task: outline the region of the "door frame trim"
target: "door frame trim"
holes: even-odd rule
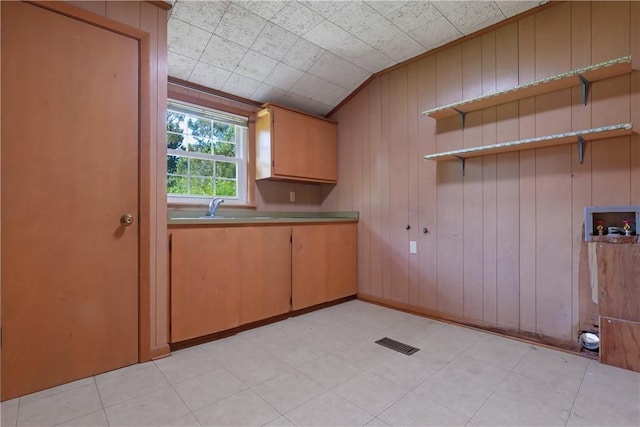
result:
[[[151,360],[152,356],[151,327],[151,255],[151,243],[156,240],[156,231],[152,226],[155,222],[150,214],[155,213],[157,203],[151,191],[151,167],[152,163],[151,142],[151,109],[150,103],[151,81],[151,37],[149,33],[61,1],[45,1],[39,0],[24,2],[122,35],[137,40],[139,44],[139,70],[138,165],[138,207],[139,211],[138,264],[138,356],[139,362]]]

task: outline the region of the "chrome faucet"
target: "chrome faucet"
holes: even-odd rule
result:
[[[208,214],[206,215],[211,216],[215,216],[218,209],[221,203],[224,203],[224,199],[220,198],[216,198],[212,199],[209,205]]]

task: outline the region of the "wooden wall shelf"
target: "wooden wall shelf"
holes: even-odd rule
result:
[[[633,132],[633,127],[632,123],[623,123],[614,125],[577,131],[532,138],[501,143],[442,152],[425,155],[423,159],[436,161],[459,160],[462,162],[463,173],[464,175],[464,160],[468,158],[530,149],[547,147],[571,143],[578,143],[579,159],[581,164],[583,160],[584,150],[584,142],[629,135]]]
[[[424,111],[422,114],[437,119],[460,115],[462,119],[464,129],[464,117],[467,113],[489,107],[576,86],[582,86],[582,102],[586,105],[590,83],[600,80],[626,74],[632,72],[632,58],[631,55],[573,70],[524,84],[502,91],[454,103]]]

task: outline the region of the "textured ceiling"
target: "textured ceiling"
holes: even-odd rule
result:
[[[404,61],[539,5],[541,1],[264,1],[202,1],[178,0],[171,11],[168,27],[168,64],[170,76],[260,102],[272,102],[322,116],[330,111],[372,74]]]

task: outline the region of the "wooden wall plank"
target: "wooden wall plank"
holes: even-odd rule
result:
[[[588,262],[588,248],[583,236],[584,220],[584,207],[592,205],[591,196],[591,178],[592,144],[585,144],[584,162],[580,164],[577,150],[573,149],[572,156],[572,272],[572,322],[575,340],[580,330],[593,330],[598,323],[598,306],[592,300]],[[591,64],[591,4],[587,2],[573,2],[571,6],[571,68],[577,68]],[[592,101],[583,106],[581,98],[581,89],[577,87],[572,90],[571,113],[572,130],[586,129],[591,128]]]
[[[382,236],[388,226],[383,222],[382,209],[383,198],[381,176],[384,157],[382,153],[381,140],[381,78],[375,78],[369,85],[369,102],[368,109],[369,120],[370,176],[376,178],[371,180],[370,185],[371,208],[370,206],[371,224],[370,242],[371,248],[370,263],[371,295],[378,297],[383,297],[383,248],[385,241]]]
[[[466,160],[463,184],[463,195],[464,199],[463,214],[463,252],[462,261],[464,290],[463,299],[463,311],[464,317],[472,319],[483,320],[483,236],[485,228],[483,213],[483,159],[479,157]],[[482,129],[471,122],[472,129]],[[481,115],[473,117],[481,119]]]
[[[362,92],[362,98],[359,106],[362,119],[361,127],[362,137],[362,205],[360,212],[360,217],[358,229],[358,259],[359,265],[358,269],[359,285],[358,291],[369,296],[371,293],[371,235],[373,229],[371,221],[371,185],[370,152],[370,117],[369,113],[370,95],[370,86],[366,86]]]
[[[519,325],[522,330],[531,331],[536,331],[536,247],[535,186],[535,150],[525,150],[520,153],[520,179],[519,183],[520,205],[519,239],[520,245],[520,299],[519,303],[520,321]],[[518,21],[518,71],[520,84],[535,80],[535,15]],[[535,107],[536,97],[519,101],[519,138],[529,138],[535,136]]]
[[[498,85],[496,77],[496,35],[494,31],[481,36],[482,46],[482,92],[484,95],[496,92]]]
[[[436,189],[437,201],[437,215],[438,219],[437,232],[437,310],[459,316],[463,315],[463,273],[459,266],[463,249],[462,233],[463,229],[463,206],[462,177],[460,165],[456,162],[439,162],[437,166],[437,185]]]
[[[354,175],[358,173],[357,166],[354,156],[354,147],[356,143],[357,134],[356,130],[358,126],[355,110],[357,109],[357,99],[354,103],[350,103],[343,111],[344,115],[338,123],[339,132],[344,132],[340,140],[346,142],[339,145],[337,154],[338,168],[342,173],[336,185],[335,190],[337,190],[337,210],[353,210]]]
[[[496,89],[499,91],[507,89],[518,85],[518,24],[514,22],[496,30]]]
[[[561,146],[537,150],[536,161],[536,228],[537,232],[536,279],[537,332],[546,335],[551,335],[570,340],[572,336],[571,323],[572,288],[570,264],[572,255],[571,244],[571,200],[567,197],[571,191],[571,147]]]
[[[380,81],[381,117],[380,119],[381,131],[381,148],[379,160],[380,164],[380,173],[379,178],[381,182],[380,193],[381,201],[381,220],[385,227],[382,231],[381,235],[382,243],[382,256],[381,260],[382,268],[383,290],[382,296],[391,300],[391,269],[390,256],[391,252],[390,243],[391,229],[390,225],[389,208],[390,184],[389,180],[391,171],[389,166],[391,133],[389,125],[390,119],[390,78],[388,74],[381,76]]]
[[[389,74],[389,110],[388,114],[389,120],[388,126],[389,132],[387,143],[389,147],[389,194],[388,201],[389,228],[390,298],[394,301],[409,303],[409,260],[408,240],[409,232],[405,227],[410,226],[408,215],[409,210],[408,171],[407,163],[408,155],[408,138],[407,117],[408,111],[407,68],[403,67]]]
[[[467,99],[474,98],[482,95],[482,38],[474,38],[467,41],[462,44],[462,77],[463,83],[462,98]]]
[[[415,62],[409,65],[407,72],[407,132],[408,143],[407,154],[408,176],[408,190],[407,194],[408,200],[408,224],[412,225],[408,233],[410,242],[415,240],[419,254],[421,249],[419,246],[420,231],[419,226],[420,219],[419,215],[418,178],[418,173],[419,164],[425,162],[418,150],[419,145],[418,140],[418,122],[420,111],[418,109],[418,64]],[[418,254],[409,254],[409,293],[408,302],[413,305],[419,305],[420,298],[419,275],[420,268]]]
[[[592,201],[594,205],[626,205],[630,204],[630,189],[631,177],[630,172],[631,168],[630,161],[630,141],[629,137],[621,137],[593,142],[592,147]]]
[[[519,192],[520,210],[519,237],[520,247],[519,251],[520,255],[520,287],[519,291],[520,295],[519,307],[520,317],[519,327],[523,330],[532,332],[536,331],[537,319],[536,294],[537,273],[536,228],[536,156],[534,150],[520,152],[520,185]]]
[[[629,54],[630,48],[630,2],[619,1],[615,2],[602,1],[592,3],[592,23],[591,27],[592,31],[591,39],[592,47],[592,60],[596,63],[605,61]]]
[[[483,156],[483,182],[482,187],[483,201],[483,308],[484,321],[494,324],[497,322],[497,230],[499,225],[497,214],[497,159],[496,155]],[[483,144],[493,144],[497,142],[496,117],[497,112],[496,108],[483,109]]]
[[[517,328],[520,322],[519,305],[520,298],[519,291],[520,264],[519,237],[520,196],[519,187],[520,163],[520,152],[501,154],[497,156],[496,185],[497,196],[496,201],[497,224],[496,247],[498,255],[496,272],[497,324],[511,328]],[[512,102],[497,107],[497,141],[506,141],[518,139],[518,102]],[[517,75],[517,68],[510,73]]]
[[[423,160],[422,156],[436,151],[436,121],[432,119],[421,115],[418,121],[418,133],[419,151],[421,158],[418,171],[419,227],[421,233],[419,243],[419,287],[420,293],[418,306],[436,311],[437,307],[437,212],[436,181],[437,162]],[[436,81],[435,56],[430,56],[418,62],[418,110],[423,111],[436,106]]]
[[[483,157],[466,160],[465,167],[466,171],[463,180],[464,203],[463,208],[463,251],[464,313],[465,317],[483,320],[483,265],[482,261],[483,237],[485,227],[483,218]],[[463,133],[465,147],[483,145],[483,128],[482,124],[483,111],[478,111],[467,115],[465,129]],[[479,86],[481,86],[481,76],[475,76]]]
[[[462,253],[462,209],[463,205],[462,178],[460,166],[455,162],[440,162],[437,166],[437,184],[436,188],[438,225],[437,230],[437,310],[458,315],[463,315],[463,279],[462,270],[454,267],[460,260]],[[462,93],[462,49],[459,45],[453,48],[443,51],[436,54],[436,94],[437,104],[440,105],[461,99]],[[438,150],[460,148],[462,144],[462,136],[459,118],[453,117],[449,120],[439,121],[437,125],[436,138]]]
[[[571,42],[571,26],[566,24],[570,22],[571,14],[571,4],[568,2],[535,14],[535,78],[539,79],[570,70],[571,64]]]

